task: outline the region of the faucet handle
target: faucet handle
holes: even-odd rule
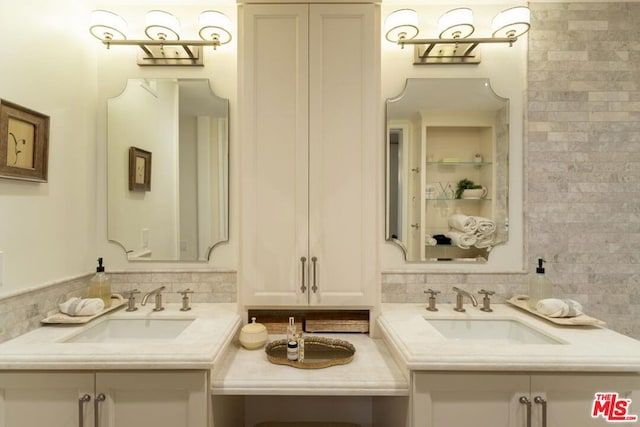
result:
[[[489,297],[495,294],[495,293],[496,292],[482,289],[477,293],[483,295],[483,304],[482,308],[479,309],[482,311],[487,312],[491,312],[493,311],[490,306],[490,299]]]
[[[426,310],[431,311],[439,311],[436,307],[436,295],[442,292],[440,291],[433,290],[429,288],[424,293],[429,295],[428,308],[427,306]]]
[[[179,311],[187,311],[191,310],[189,295],[190,294],[194,293],[194,291],[189,288],[186,289],[181,291],[177,292],[182,295],[182,306]]]
[[[140,293],[141,292],[137,289],[133,289],[135,290],[131,290],[123,292],[125,298],[127,298],[127,306],[126,311],[135,311],[138,309],[135,305],[135,295]]]
[[[433,290],[429,288],[423,292],[426,294],[430,294],[430,297],[435,297],[436,295],[441,293],[441,291]]]

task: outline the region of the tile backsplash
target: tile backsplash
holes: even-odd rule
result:
[[[195,292],[191,296],[193,303],[202,302],[237,302],[237,276],[235,272],[138,272],[134,273],[110,273],[113,293],[120,293],[127,290],[139,289],[142,294],[164,284],[167,288],[163,293],[164,302],[176,303],[181,301],[181,296],[176,292],[189,288]],[[87,284],[93,274],[55,283],[0,299],[0,342],[16,337],[40,326],[40,320],[57,310],[58,304],[74,296],[87,297]]]

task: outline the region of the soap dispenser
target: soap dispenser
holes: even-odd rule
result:
[[[545,268],[543,267],[544,259],[538,257],[538,265],[535,274],[532,274],[529,279],[529,307],[534,310],[539,300],[553,297],[552,296],[552,284],[545,274]]]
[[[96,274],[91,279],[89,283],[89,298],[100,298],[104,303],[104,307],[105,309],[111,306],[111,285],[109,276],[105,272],[105,268],[103,265],[103,258],[98,258],[98,265],[96,269]]]

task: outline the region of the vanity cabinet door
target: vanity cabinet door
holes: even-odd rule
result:
[[[90,373],[56,373],[34,372],[5,372],[0,374],[0,427],[16,427],[45,426],[50,427],[93,426],[93,403],[94,375]]]
[[[633,374],[599,374],[587,375],[565,374],[555,374],[551,375],[533,375],[531,382],[531,396],[533,407],[534,426],[543,426],[543,401],[535,397],[543,399],[546,403],[546,427],[582,427],[611,425],[612,422],[616,424],[629,425],[616,418],[634,415],[640,417],[640,376]],[[604,402],[598,408],[596,418],[592,417],[596,393],[615,394],[615,399],[610,400],[611,404]],[[630,405],[619,405],[614,413],[614,400],[620,403],[620,399],[631,399]],[[626,406],[626,411],[621,408]],[[611,421],[607,420],[611,416]]]
[[[379,9],[374,5],[275,4],[271,5],[241,5],[240,10],[240,63],[239,108],[243,125],[240,130],[241,184],[241,255],[240,278],[243,289],[243,302],[248,305],[370,305],[375,294],[377,259],[376,241],[378,210],[376,202],[378,154],[380,148],[377,104],[379,99]]]
[[[96,393],[99,427],[138,427],[143,426],[166,427],[208,427],[208,384],[206,372],[113,372],[96,374]]]
[[[520,374],[447,373],[443,374],[414,372],[412,410],[413,414],[412,425],[424,427],[450,427],[454,426],[465,427],[526,427],[526,406],[519,402],[520,397],[529,397],[529,376]]]

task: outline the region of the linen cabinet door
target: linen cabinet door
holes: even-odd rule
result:
[[[239,41],[239,106],[242,125],[239,129],[241,169],[241,257],[240,280],[242,284],[244,303],[252,305],[286,305],[307,304],[308,242],[308,5],[241,5],[239,11],[240,32]]]
[[[380,98],[379,7],[372,4],[310,4],[310,33],[309,70],[310,92],[309,139],[309,200],[310,210],[309,228],[311,303],[322,305],[367,305],[372,303],[376,283],[378,258],[376,246],[379,207],[377,203],[378,181],[377,170],[382,138],[378,107]]]
[[[93,374],[85,373],[51,373],[29,372],[5,372],[0,374],[0,427],[22,427],[39,426],[56,427],[85,426],[89,427],[93,426],[93,402],[94,378]]]
[[[209,411],[209,383],[206,372],[110,372],[96,374],[96,385],[95,404],[97,427],[138,427],[143,426],[166,427],[208,427]]]
[[[640,376],[634,373],[624,374],[567,374],[533,375],[531,383],[531,393],[533,404],[534,426],[561,427],[579,427],[602,426],[614,424],[630,425],[636,422],[631,420],[624,422],[626,417],[640,417]],[[602,395],[595,407],[596,413],[594,418],[594,401],[598,392]],[[629,404],[621,402],[626,399],[630,399]]]
[[[529,376],[516,374],[452,373],[439,374],[418,372],[413,374],[412,425],[416,427],[527,427],[527,406],[519,402],[521,397],[529,398]]]

